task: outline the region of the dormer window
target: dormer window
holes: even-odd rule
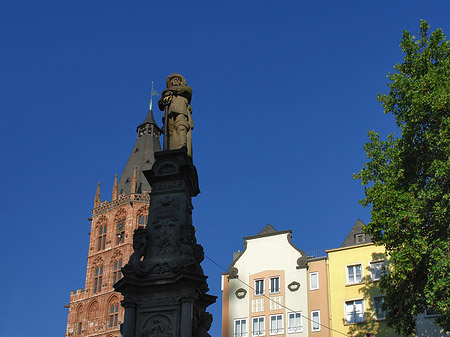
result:
[[[355,240],[356,244],[360,244],[365,242],[365,234],[363,233],[359,234],[356,234],[355,236]]]

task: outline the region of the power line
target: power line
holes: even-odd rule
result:
[[[284,305],[277,302],[273,299],[264,294],[261,295],[267,298],[267,299],[289,311],[298,313],[296,311],[289,308]],[[344,336],[348,336],[349,335],[342,332],[327,326],[321,323],[318,323],[321,326],[332,331],[340,334]],[[227,270],[205,254],[205,257],[218,267],[226,272],[227,272]],[[243,281],[239,278],[237,278],[238,280],[250,289],[255,290],[253,287]],[[308,317],[303,315],[301,312],[299,315],[307,320],[317,324],[317,323]]]

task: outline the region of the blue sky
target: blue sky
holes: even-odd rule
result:
[[[399,46],[403,30],[418,32],[420,18],[429,20],[432,29],[443,28],[445,34],[450,32],[450,3],[445,1],[264,1],[94,1],[3,1],[0,12],[1,63],[0,92],[3,193],[1,197],[3,240],[0,251],[3,258],[1,323],[4,336],[64,336],[70,290],[84,287],[91,214],[97,181],[102,183],[102,200],[110,199],[114,175],[122,171],[136,138],[135,128],[146,116],[152,80],[158,93],[163,90],[166,76],[175,71],[183,74],[194,91],[192,103],[195,128],[193,135],[195,163],[199,174],[201,193],[194,201],[194,224],[207,256],[226,268],[231,263],[232,253],[242,248],[243,237],[256,234],[268,223],[280,230],[293,229],[293,243],[305,251],[339,247],[356,220],[370,221],[370,212],[357,204],[364,194],[360,182],[352,180],[352,173],[359,171],[365,161],[363,147],[370,129],[380,131],[383,136],[396,130],[393,116],[385,115],[376,98],[378,92],[386,92],[386,74],[403,58]],[[219,337],[221,317],[220,269],[206,259],[203,263],[212,294],[219,296],[218,303],[210,307],[215,319],[210,333]],[[155,117],[160,121],[161,113],[155,110]]]

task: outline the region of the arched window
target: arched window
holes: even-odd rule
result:
[[[120,245],[118,244],[124,243],[125,231],[125,227],[126,213],[124,209],[120,209],[117,213],[115,217],[116,231],[116,245]]]
[[[143,206],[138,210],[137,217],[137,228],[143,228],[147,225],[148,219],[148,206]]]
[[[82,304],[80,304],[77,309],[76,315],[75,332],[76,335],[81,335],[82,333],[82,327],[83,313],[83,309],[84,309]]]
[[[101,291],[102,287],[102,281],[103,269],[103,265],[101,265],[96,267],[95,266],[94,279],[94,288],[93,286],[94,291],[92,292],[96,293]]]
[[[121,267],[122,269],[122,259],[120,259],[113,262],[113,284],[114,284],[122,278]]]
[[[105,224],[103,224],[98,227],[98,243],[97,248],[98,251],[103,250],[105,249],[106,241],[107,225]]]
[[[108,326],[109,328],[113,328],[117,327],[119,323],[118,319],[119,315],[119,302],[118,298],[114,296],[109,302],[108,321]]]
[[[97,301],[93,301],[95,302],[92,302],[90,306],[89,306],[88,319],[90,322],[94,322],[97,321],[98,317],[99,310],[99,306]]]

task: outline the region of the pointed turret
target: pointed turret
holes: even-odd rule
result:
[[[95,208],[99,207],[100,203],[100,183],[98,182],[97,188],[95,196],[94,204],[94,208]]]
[[[141,171],[150,170],[154,162],[154,153],[161,151],[161,146],[159,140],[161,131],[154,119],[152,110],[149,110],[147,115],[143,122],[137,126],[137,139],[129,158],[120,178],[117,186],[118,194],[142,193],[145,191],[150,191],[150,186]],[[134,178],[135,171],[137,176]]]
[[[117,174],[115,174],[115,178],[114,183],[112,195],[112,200],[116,200],[118,195],[117,184]]]

